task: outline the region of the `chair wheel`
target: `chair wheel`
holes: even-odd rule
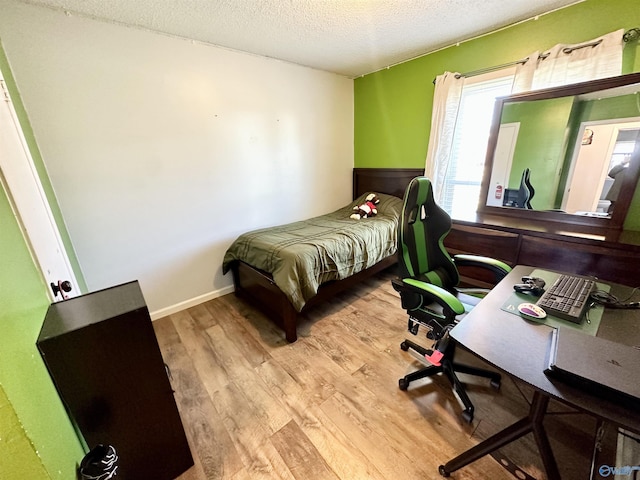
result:
[[[405,391],[407,390],[410,382],[405,379],[406,378],[400,378],[398,382],[400,390]]]
[[[400,348],[404,351],[408,351],[409,347],[409,346],[406,341],[403,341],[400,346]]]
[[[449,477],[450,475],[445,469],[444,465],[440,465],[438,468],[438,470],[441,476],[444,477]]]
[[[467,412],[469,411],[463,411],[461,415],[464,421],[465,420],[468,424],[472,423],[473,419],[473,413]]]
[[[501,383],[500,379],[492,379],[490,382],[491,387],[497,390],[500,389]]]

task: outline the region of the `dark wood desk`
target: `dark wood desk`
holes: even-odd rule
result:
[[[440,467],[440,473],[445,476],[523,436],[528,433],[533,433],[540,452],[547,475],[550,480],[560,478],[554,457],[542,424],[548,402],[552,398],[600,419],[636,432],[640,432],[640,413],[637,409],[625,408],[609,400],[594,396],[585,391],[547,377],[544,373],[552,328],[546,325],[529,321],[500,309],[513,290],[513,284],[519,283],[522,276],[530,274],[535,268],[526,266],[516,266],[508,276],[499,284],[451,331],[451,336],[460,344],[474,354],[506,373],[532,386],[535,391],[528,416],[480,443]],[[640,310],[616,310],[606,309],[598,330],[598,336],[629,345],[640,345]],[[630,288],[612,284],[611,293],[623,298],[631,293]]]

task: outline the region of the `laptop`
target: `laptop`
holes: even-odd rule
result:
[[[557,378],[576,387],[586,389],[591,393],[631,407],[640,407],[640,384],[638,377],[640,370],[640,349],[582,333],[574,329],[558,328],[553,330],[548,363],[544,373],[551,377]]]

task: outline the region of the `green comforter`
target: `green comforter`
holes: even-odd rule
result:
[[[227,251],[223,261],[223,273],[227,273],[233,262],[239,260],[271,274],[275,283],[289,299],[296,310],[301,311],[307,301],[316,294],[320,285],[328,281],[343,279],[372,266],[384,258],[396,253],[398,220],[402,207],[402,200],[393,196],[378,194],[380,201],[377,207],[378,214],[374,217],[356,220],[350,218],[354,206],[363,203],[366,193],[347,206],[328,214],[303,221],[249,232],[238,237]]]

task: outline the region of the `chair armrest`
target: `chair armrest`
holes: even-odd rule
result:
[[[501,261],[488,257],[476,255],[458,254],[453,256],[454,263],[458,266],[467,266],[483,268],[491,271],[494,275],[496,284],[502,279],[511,271],[511,267],[507,264]]]
[[[419,295],[427,300],[422,302],[422,306],[432,303],[436,303],[442,307],[445,318],[452,320],[455,316],[465,313],[464,306],[456,296],[444,289],[436,285],[411,278],[399,279],[391,281],[395,290],[401,293],[408,292]]]

